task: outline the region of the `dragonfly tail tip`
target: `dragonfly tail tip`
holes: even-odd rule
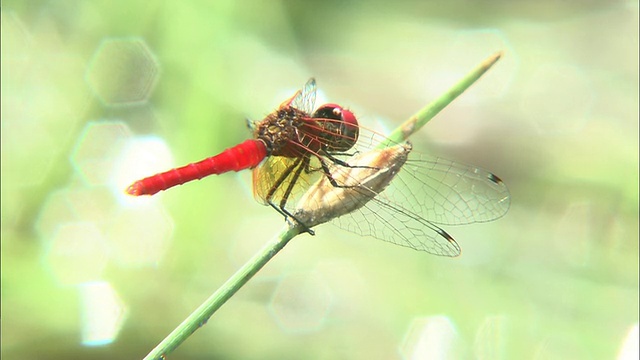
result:
[[[143,187],[139,185],[141,184],[138,182],[136,182],[132,184],[125,190],[126,193],[130,195],[135,196],[143,195],[144,194]]]

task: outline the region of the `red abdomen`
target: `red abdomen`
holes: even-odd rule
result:
[[[158,192],[193,180],[197,180],[210,175],[217,174],[221,174],[230,171],[239,171],[257,166],[266,156],[267,152],[265,144],[261,140],[249,139],[242,143],[231,148],[225,150],[219,154],[209,158],[145,178],[137,181],[128,187],[126,192],[132,195],[152,195]]]

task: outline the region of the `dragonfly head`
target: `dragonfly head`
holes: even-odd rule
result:
[[[354,114],[350,111],[336,104],[326,104],[321,106],[314,112],[312,116],[318,123],[323,130],[321,136],[325,142],[324,149],[329,152],[337,152],[346,151],[353,147],[357,141],[359,132],[358,122]]]

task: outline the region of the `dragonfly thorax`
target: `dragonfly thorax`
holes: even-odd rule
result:
[[[270,114],[257,124],[254,136],[264,142],[267,148],[269,155],[278,156],[287,156],[292,157],[299,155],[299,149],[291,149],[298,140],[299,129],[304,123],[304,119],[308,117],[308,114],[292,107],[283,107]]]
[[[327,104],[320,107],[312,114],[288,105],[283,106],[269,115],[263,120],[257,124],[254,136],[265,143],[269,154],[275,156],[298,157],[304,154],[331,153],[348,151],[356,142],[358,137],[358,123],[352,112],[334,104]]]

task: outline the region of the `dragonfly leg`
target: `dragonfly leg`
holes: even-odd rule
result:
[[[305,156],[298,159],[281,174],[281,175],[270,190],[265,199],[267,203],[287,219],[292,219],[302,227],[304,231],[311,235],[315,235],[315,232],[308,227],[301,221],[288,211],[286,209],[286,203],[300,174],[303,169],[308,168],[309,164],[309,157]],[[277,190],[291,174],[292,178],[287,187],[280,201],[277,205],[272,201],[272,199]]]
[[[304,156],[299,163],[297,161],[297,168],[293,174],[292,179],[289,183],[285,191],[279,204],[279,207],[282,213],[284,213],[288,216],[293,219],[304,228],[305,232],[309,233],[311,235],[315,235],[314,231],[309,228],[302,222],[285,209],[286,203],[292,191],[294,186],[300,175],[303,169],[308,169],[310,160],[309,156]]]
[[[346,162],[335,157],[330,154],[325,152],[324,156],[331,160],[332,162],[341,166],[351,168],[362,168],[373,169],[377,170],[379,168],[367,166],[357,166],[351,165]],[[323,170],[325,165],[325,164],[321,161],[321,163],[323,163]]]
[[[308,228],[305,224],[284,208],[270,201],[269,200],[268,204],[287,219],[292,219],[303,228],[303,232],[306,232],[313,236],[315,233],[312,229]]]
[[[359,185],[344,185],[338,184],[336,180],[333,177],[329,168],[325,162],[320,158],[318,158],[319,160],[324,174],[332,185],[333,186],[339,188],[351,188],[362,187]],[[351,166],[337,159],[334,159],[339,161],[339,165],[346,164],[342,166],[350,168],[359,168],[378,169],[378,168],[366,166]]]

